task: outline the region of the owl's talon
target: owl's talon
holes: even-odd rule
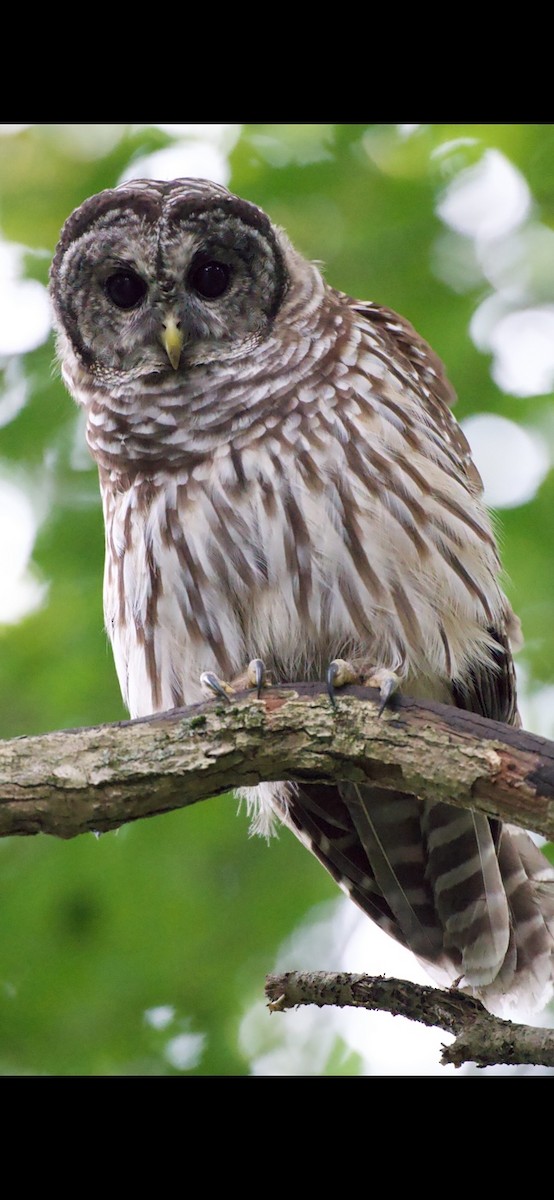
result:
[[[252,688],[256,687],[257,699],[261,699],[261,692],[263,687],[268,685],[268,680],[264,663],[261,659],[257,658],[250,661],[248,665],[246,674],[247,686]]]
[[[223,698],[229,703],[231,703],[231,698],[234,694],[234,689],[227,683],[221,680],[211,671],[201,673],[200,682],[203,693],[207,699],[213,699],[214,696]]]
[[[213,672],[209,671],[203,672],[200,677],[200,682],[204,696],[208,699],[213,699],[214,696],[221,697],[230,703],[236,692],[246,689],[256,689],[257,696],[260,700],[262,688],[270,685],[270,679],[266,672],[265,665],[261,659],[252,659],[248,665],[247,669],[241,676],[234,678],[232,684],[222,680]]]
[[[336,708],[335,689],[351,683],[359,683],[360,677],[352,665],[346,660],[336,659],[331,661],[327,669],[326,676],[326,682],[329,698],[333,707]]]
[[[400,686],[400,677],[394,672],[386,668],[379,668],[367,678],[364,682],[369,686],[378,688],[380,693],[380,702],[378,710],[378,717],[381,716],[389,701],[392,695],[394,695]]]

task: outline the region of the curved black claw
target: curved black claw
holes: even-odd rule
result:
[[[380,701],[378,709],[378,717],[380,717],[387,706],[391,697],[398,691],[400,684],[400,677],[394,672],[386,668],[380,668],[372,674],[368,680],[369,686],[379,687],[380,697]]]
[[[254,659],[249,664],[248,671],[249,677],[252,681],[252,687],[256,686],[257,699],[261,699],[261,693],[265,680],[265,663],[260,659]]]
[[[339,673],[339,669],[336,662],[332,661],[329,665],[326,672],[326,682],[327,690],[331,704],[336,710],[335,687],[335,679]]]
[[[224,699],[231,704],[231,697],[233,694],[233,690],[216,676],[215,673],[209,671],[201,674],[200,679],[201,687],[209,699],[209,692]]]
[[[378,710],[378,717],[381,716],[389,701],[391,695],[397,690],[397,686],[392,682],[388,681],[380,688],[380,694],[381,698]]]
[[[344,686],[348,684],[359,682],[359,677],[351,663],[346,660],[340,659],[335,659],[329,664],[326,674],[326,681],[328,694],[332,705],[336,709],[335,688]]]

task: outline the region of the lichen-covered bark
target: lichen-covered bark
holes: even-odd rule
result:
[[[0,836],[45,833],[66,839],[88,831],[105,831],[134,820],[186,806],[223,791],[276,779],[328,782],[344,779],[372,782],[478,809],[554,837],[554,743],[453,708],[398,698],[378,717],[378,692],[352,687],[340,693],[334,710],[323,687],[311,683],[267,689],[260,700],[243,693],[227,705],[212,702],[139,720],[0,742]],[[554,1033],[512,1024],[490,1016],[479,1003],[460,993],[427,988],[400,980],[375,980],[354,976],[305,976],[294,973],[267,981],[272,1008],[280,1009],[301,1003],[346,1004],[383,1009],[457,1033],[456,1041],[442,1050],[444,1063],[536,1063],[554,1066]]]
[[[339,696],[335,711],[321,686],[308,684],[265,690],[260,701],[245,693],[226,706],[213,702],[136,721],[21,738],[0,744],[0,835],[47,833],[64,839],[92,830],[104,831],[134,820],[191,804],[223,791],[268,780],[329,781],[341,779],[376,782],[382,787],[399,788],[481,810],[554,837],[554,743],[456,709],[399,698],[378,718],[375,691],[351,687]]]

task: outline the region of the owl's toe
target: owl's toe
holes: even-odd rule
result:
[[[221,697],[231,704],[231,698],[234,693],[233,687],[228,683],[219,679],[214,672],[206,671],[201,674],[200,679],[200,683],[203,694],[207,699],[211,699]]]
[[[380,703],[378,713],[380,717],[390,699],[400,686],[400,677],[393,671],[384,667],[373,670],[369,676],[361,673],[347,660],[335,659],[329,664],[326,675],[327,690],[333,707],[336,707],[335,689],[351,684],[358,684],[378,688],[380,693]]]
[[[203,694],[207,699],[211,699],[215,696],[224,698],[229,703],[236,692],[248,689],[256,689],[257,698],[260,699],[262,688],[270,686],[270,681],[264,663],[261,659],[257,658],[250,661],[244,673],[233,679],[232,684],[222,680],[213,672],[209,671],[201,673],[200,680]]]
[[[341,659],[335,659],[329,664],[326,674],[326,681],[328,694],[332,705],[336,708],[335,689],[345,686],[352,683],[360,683],[361,679],[360,675],[349,661]]]
[[[377,669],[368,677],[363,682],[368,686],[379,688],[380,696],[380,703],[377,716],[381,716],[390,699],[398,689],[400,685],[400,677],[393,671],[387,668],[382,667]]]
[[[269,681],[264,663],[261,659],[257,658],[250,661],[247,668],[246,675],[246,686],[256,689],[258,699],[260,699],[262,688],[269,685]]]

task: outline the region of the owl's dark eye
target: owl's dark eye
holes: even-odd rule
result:
[[[106,280],[104,286],[109,299],[120,309],[130,309],[138,305],[147,292],[147,286],[144,280],[134,272],[128,269],[121,269],[112,273]]]
[[[190,283],[193,289],[202,297],[206,299],[216,299],[223,295],[229,283],[231,273],[230,268],[227,264],[213,260],[205,261],[193,268],[190,277]]]

